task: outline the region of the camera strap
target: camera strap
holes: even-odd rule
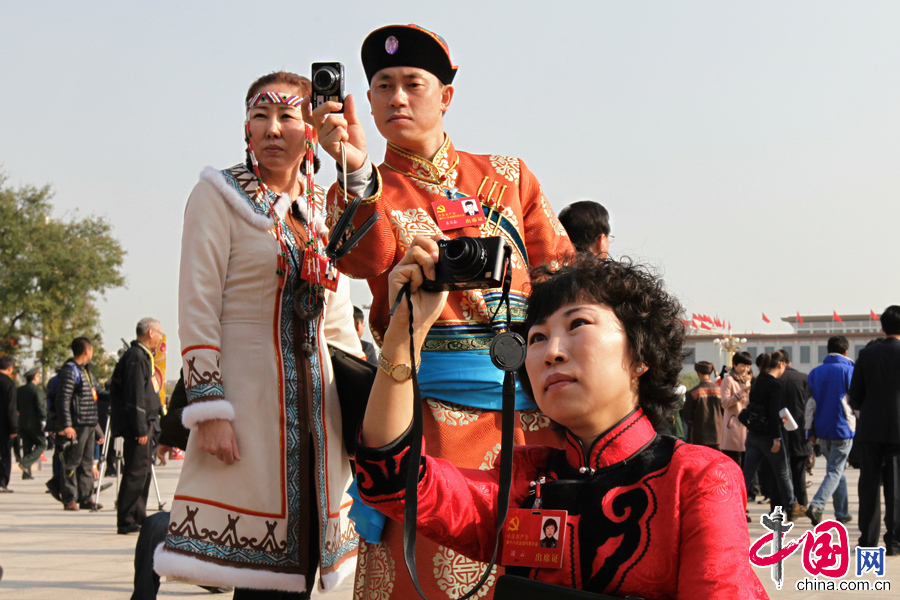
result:
[[[344,211],[331,231],[331,237],[325,249],[325,255],[335,263],[348,254],[361,240],[375,224],[381,215],[377,212],[373,213],[358,229],[348,236],[348,232],[352,227],[352,221],[362,201],[361,197],[354,197],[348,203],[346,154],[344,142],[340,142],[342,163]]]
[[[515,372],[524,362],[525,344],[521,336],[509,331],[511,315],[509,297],[512,270],[510,250],[507,246],[504,259],[503,298],[507,306],[507,330],[494,338],[491,345],[491,359],[496,366],[504,371],[501,429],[500,473],[497,497],[497,528],[493,555],[482,576],[472,589],[457,600],[465,600],[475,595],[490,577],[497,558],[503,527],[508,513],[512,474],[512,463],[515,420]],[[414,397],[412,436],[406,483],[403,528],[404,557],[408,573],[419,595],[427,600],[417,576],[415,556],[418,503],[417,491],[422,454],[423,422],[423,406],[416,369],[412,370]],[[410,314],[409,319],[410,351],[411,360],[415,360],[415,344],[413,336],[413,306],[408,282],[398,294],[394,306],[398,306],[405,294]]]

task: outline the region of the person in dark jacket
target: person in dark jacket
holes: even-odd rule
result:
[[[97,396],[96,385],[87,367],[93,356],[93,345],[87,337],[79,337],[74,339],[71,345],[73,356],[64,363],[57,376],[55,392],[57,443],[62,443],[65,448],[62,453],[63,483],[60,489],[60,496],[65,510],[91,509],[96,510],[103,507],[94,504],[92,497],[94,444],[98,437],[98,416],[96,404]]]
[[[806,403],[812,395],[808,383],[808,375],[797,370],[792,367],[789,353],[782,351],[786,358],[786,370],[779,380],[784,385],[784,406],[788,410],[798,426],[796,430],[790,431],[784,430],[782,434],[787,453],[793,488],[797,503],[793,510],[794,517],[804,515],[808,504],[808,499],[806,479],[807,463],[812,453],[812,448],[806,437],[805,413]]]
[[[682,416],[686,422],[690,424],[690,444],[701,445],[718,450],[723,411],[721,403],[721,394],[719,386],[711,381],[711,376],[714,371],[714,365],[706,361],[698,361],[695,365],[695,370],[698,376],[700,383],[687,393],[684,407],[681,412]]]
[[[139,320],[136,329],[136,339],[119,360],[113,374],[111,384],[111,411],[113,426],[117,436],[124,438],[122,479],[117,500],[117,525],[119,535],[137,532],[146,517],[146,503],[152,478],[152,447],[151,438],[155,433],[160,407],[158,388],[154,384],[154,363],[153,354],[162,342],[163,332],[159,321],[150,317]]]
[[[18,424],[16,398],[16,385],[12,377],[15,366],[15,359],[10,356],[1,356],[0,361],[0,493],[9,493],[13,491],[8,488],[11,472],[11,441],[16,438],[18,430]]]
[[[542,528],[543,532],[543,535],[540,541],[540,547],[545,548],[557,548],[558,544],[556,537],[558,529],[557,521],[552,518],[547,518],[544,523]]]
[[[31,466],[38,461],[47,447],[47,443],[44,433],[44,428],[47,418],[46,400],[44,391],[39,385],[41,376],[40,367],[34,367],[25,372],[26,383],[17,389],[17,404],[19,416],[19,434],[23,456],[19,464],[23,479],[32,479]]]
[[[779,379],[784,373],[787,367],[786,356],[782,351],[776,351],[771,354],[764,354],[760,363],[760,374],[750,392],[748,410],[764,416],[762,424],[751,420],[748,429],[745,460],[743,469],[746,487],[749,491],[754,476],[761,460],[766,460],[774,471],[779,497],[777,502],[772,498],[773,503],[781,506],[786,519],[791,519],[796,501],[790,476],[787,455],[782,443],[782,419],[778,412],[784,407],[784,385]]]
[[[881,322],[886,338],[883,342],[863,349],[856,363],[850,387],[850,406],[860,412],[854,443],[860,449],[859,504],[859,527],[861,532],[858,545],[864,547],[878,547],[880,520],[879,486],[884,485],[885,519],[886,530],[884,541],[887,555],[900,555],[900,306],[894,305],[887,308],[881,316]]]

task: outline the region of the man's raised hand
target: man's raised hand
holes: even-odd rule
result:
[[[340,142],[344,141],[347,164],[347,172],[353,172],[362,167],[366,159],[366,146],[365,133],[356,112],[354,96],[348,93],[343,104],[344,114],[333,112],[341,109],[341,103],[331,101],[323,103],[312,112],[312,121],[317,130],[319,143],[322,148],[340,164],[341,160],[341,153]]]

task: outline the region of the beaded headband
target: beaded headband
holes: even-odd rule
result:
[[[304,98],[295,95],[281,94],[273,92],[264,92],[256,94],[247,102],[246,106],[248,110],[254,106],[264,103],[281,104],[286,104],[299,109]]]

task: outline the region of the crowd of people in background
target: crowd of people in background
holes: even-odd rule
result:
[[[11,457],[14,453],[23,480],[34,479],[33,468],[44,461],[51,462],[52,475],[46,482],[47,492],[68,511],[99,510],[104,507],[95,500],[101,468],[107,457],[114,456],[111,438],[107,438],[107,431],[125,440],[124,464],[120,473],[116,464],[106,464],[106,474],[122,476],[117,502],[120,514],[134,512],[141,521],[149,487],[150,458],[140,464],[135,462],[132,444],[155,448],[155,421],[164,410],[159,391],[165,385],[155,374],[153,353],[160,345],[163,335],[158,321],[148,317],[137,324],[137,338],[117,364],[113,377],[104,387],[90,370],[95,348],[90,338],[78,336],[70,344],[72,355],[48,379],[46,386],[42,385],[42,371],[40,366],[29,367],[23,374],[24,384],[15,387],[16,359],[10,356],[0,357],[0,404],[3,414],[0,426],[3,430],[0,460],[0,493],[10,493]],[[141,373],[128,372],[136,351],[143,366]],[[138,531],[134,524],[123,526],[120,518],[119,534]],[[137,437],[131,425],[140,421],[145,422]],[[133,392],[138,389],[143,391],[143,398],[135,402]],[[130,480],[137,476],[142,478],[136,490]],[[120,418],[111,426],[106,422],[109,415]],[[52,451],[52,463],[45,454]],[[113,484],[107,482],[101,489],[106,489]],[[18,442],[15,449],[10,448],[12,442]]]
[[[757,374],[752,372],[753,358],[748,352],[737,352],[718,378],[713,363],[699,360],[693,365],[700,383],[688,392],[681,416],[687,425],[687,441],[721,450],[743,468],[748,500],[770,501],[770,511],[778,507],[788,521],[806,515],[814,526],[822,522],[829,501],[833,504],[835,520],[846,525],[852,521],[845,473],[853,448],[858,452],[856,464],[860,471],[858,490],[859,547],[879,546],[881,489],[885,506],[883,542],[888,556],[900,555],[900,354],[900,305],[889,306],[879,318],[885,336],[870,341],[855,362],[847,356],[850,346],[846,337],[837,334],[828,340],[825,360],[807,375],[792,368],[789,352],[781,350],[756,357]],[[807,474],[811,473],[816,457],[825,458],[825,478],[809,500]]]

